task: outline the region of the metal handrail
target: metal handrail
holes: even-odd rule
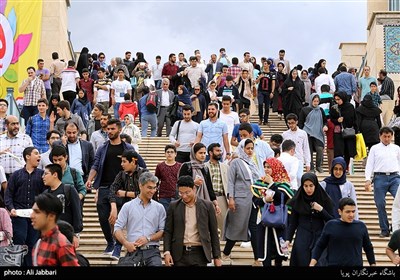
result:
[[[362,60],[359,70],[356,75],[357,77],[357,81],[361,76],[362,78],[363,73],[363,69],[365,65],[367,54],[367,52],[366,52],[362,59]]]

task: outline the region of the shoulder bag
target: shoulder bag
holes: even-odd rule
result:
[[[274,205],[273,203],[269,203],[265,204],[264,209],[262,213],[261,220],[262,225],[266,226],[264,227],[269,227],[282,229],[286,228],[287,224],[287,218],[288,216],[287,207],[284,203],[284,195],[281,191],[281,201],[280,205]]]
[[[0,266],[18,266],[16,267],[22,266],[24,260],[24,256],[28,253],[28,246],[26,245],[14,245],[13,241],[8,232],[4,231],[4,233],[6,237],[10,242],[11,243],[7,246],[1,246],[0,249]]]

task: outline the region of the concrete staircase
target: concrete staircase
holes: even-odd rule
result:
[[[371,240],[374,246],[376,260],[378,266],[393,266],[386,255],[384,250],[390,238],[379,238],[380,232],[377,213],[373,198],[373,192],[364,192],[364,171],[361,162],[355,162],[355,175],[348,175],[347,178],[355,185],[357,194],[360,217],[367,225]],[[107,266],[114,265],[118,262],[113,260],[108,256],[101,255],[106,246],[106,242],[102,234],[94,201],[94,193],[86,195],[84,209],[84,229],[81,235],[79,251],[85,255],[93,266]],[[164,159],[164,146],[170,142],[166,136],[157,138],[144,138],[139,145],[139,152],[145,160],[149,169],[154,173],[156,165]],[[239,241],[233,249],[231,256],[235,265],[245,265],[250,266],[253,262],[253,254],[251,248],[242,248]],[[265,136],[267,142],[273,133],[281,133],[287,129],[284,121],[279,119],[276,113],[270,113],[270,124],[261,126]],[[387,197],[387,210],[389,221],[391,221],[391,215],[393,199],[389,194]],[[317,176],[321,180],[329,175],[327,162],[327,158],[324,156],[324,173]],[[258,119],[257,116],[252,116],[251,121],[256,123]],[[368,263],[364,254],[364,265],[368,267]],[[226,243],[221,241],[221,251]],[[123,248],[122,255],[126,254]],[[288,261],[283,263],[288,266]]]

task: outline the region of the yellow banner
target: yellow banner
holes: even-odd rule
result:
[[[37,60],[39,55],[41,35],[42,9],[42,0],[20,1],[22,0],[0,0],[0,98],[5,98],[7,93],[6,91],[8,87],[14,88],[14,96],[20,103],[24,95],[18,92],[18,88],[21,84],[23,80],[27,78],[27,67],[32,66],[37,67]]]

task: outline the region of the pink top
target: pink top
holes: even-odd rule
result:
[[[5,208],[0,208],[0,232],[3,234],[4,238],[5,239],[0,241],[0,246],[5,246],[9,245],[9,241],[4,233],[6,231],[12,239],[13,233],[13,232],[11,220],[10,216],[8,212]]]

